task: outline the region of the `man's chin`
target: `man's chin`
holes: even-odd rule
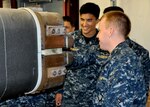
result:
[[[85,34],[89,34],[89,31],[87,30],[82,30],[82,33]]]
[[[101,48],[99,49],[106,50],[102,45],[98,46]]]

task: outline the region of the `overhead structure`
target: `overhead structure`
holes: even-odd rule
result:
[[[111,1],[112,6],[116,6],[117,5],[117,1],[115,0],[110,0],[110,3]]]

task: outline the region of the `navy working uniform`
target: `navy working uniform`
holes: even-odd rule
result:
[[[138,57],[130,47],[124,42],[122,43],[121,43],[113,50],[108,58],[108,59],[103,66],[102,71],[98,79],[95,97],[92,99],[94,99],[95,107],[140,107],[145,107],[146,101],[146,91],[144,77],[141,65],[141,63]]]
[[[83,66],[80,68],[76,68],[70,69],[72,68],[67,67],[68,71],[67,72],[65,81],[63,90],[64,88],[63,99],[62,106],[67,107],[88,107],[92,105],[92,101],[93,93],[95,89],[97,79],[99,75],[96,64],[92,63],[94,64],[92,64],[88,66]],[[97,40],[96,36],[98,32],[91,38],[87,38],[83,36],[81,30],[77,30],[79,31],[76,31],[72,34],[74,39],[74,47],[70,50],[74,51],[78,51],[80,48],[88,45],[88,47],[92,47],[94,45],[98,45],[98,38]]]
[[[136,53],[139,58],[141,62],[144,74],[145,82],[146,82],[146,86],[147,96],[148,96],[149,85],[150,81],[150,62],[149,51],[144,48],[144,47],[133,41],[129,38],[127,38],[126,41],[130,48]]]
[[[76,66],[84,66],[84,65],[96,62],[96,63],[100,62],[102,63],[99,70],[101,72],[96,85],[96,91],[94,92],[93,101],[93,106],[96,107],[145,107],[146,103],[146,90],[144,76],[142,66],[139,58],[133,50],[129,46],[126,42],[123,42],[118,45],[109,56],[107,60],[102,62],[101,59],[97,60],[97,56],[94,52],[94,51],[89,50],[91,53],[85,57],[85,54],[89,52],[81,52],[79,51],[75,54],[73,63],[69,66],[75,67]]]
[[[48,91],[35,94],[31,95],[25,95],[11,99],[10,99],[3,101],[0,102],[0,107],[54,107],[54,101],[55,93],[57,90],[57,89],[55,90],[48,90]]]
[[[61,86],[59,86],[57,87],[45,90],[42,92],[34,94],[26,95],[19,95],[18,97],[16,96],[15,98],[4,100],[5,101],[0,100],[0,107],[55,107],[55,100],[54,102],[55,96],[57,91],[63,87]]]

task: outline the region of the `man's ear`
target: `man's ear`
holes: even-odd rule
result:
[[[72,29],[73,29],[74,32],[75,30],[75,26],[74,25]]]
[[[111,38],[111,36],[112,36],[114,32],[114,28],[112,27],[110,27],[109,30],[109,38]]]
[[[101,19],[97,19],[96,22],[96,27],[98,30],[98,24],[100,20]]]

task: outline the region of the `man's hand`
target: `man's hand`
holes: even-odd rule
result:
[[[56,107],[61,106],[62,100],[62,94],[61,93],[57,93],[55,97],[55,103]]]

